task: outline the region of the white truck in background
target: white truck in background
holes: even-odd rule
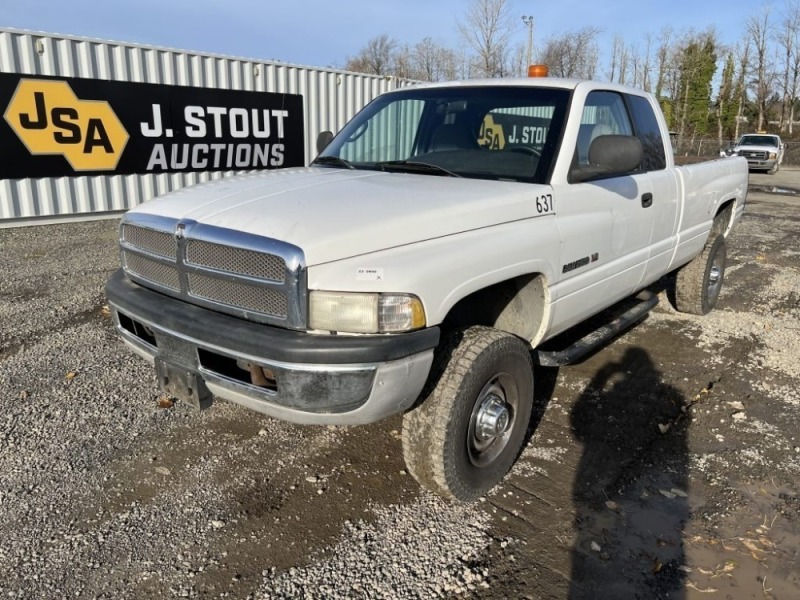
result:
[[[119,227],[122,268],[108,280],[107,294],[117,328],[126,344],[154,364],[160,387],[171,395],[206,408],[216,396],[274,417],[305,424],[364,424],[404,412],[402,443],[407,467],[422,485],[448,498],[469,502],[485,493],[503,478],[522,449],[532,409],[535,362],[550,367],[575,361],[648,312],[658,299],[646,291],[624,316],[563,349],[544,351],[540,345],[673,272],[677,309],[703,315],[715,305],[724,280],[726,237],[744,212],[748,164],[741,157],[675,167],[666,124],[654,97],[637,89],[600,82],[534,78],[422,85],[387,93],[374,100],[335,136],[320,135],[320,154],[309,167],[249,174],[202,184],[145,203],[125,214]]]
[[[761,170],[773,174],[778,171],[783,160],[784,154],[784,145],[778,135],[762,133],[744,134],[733,147],[731,151],[732,155],[744,157],[747,161],[750,170]]]

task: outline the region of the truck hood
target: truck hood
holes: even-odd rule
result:
[[[552,191],[548,186],[522,183],[321,167],[309,167],[266,172],[221,179],[180,190],[144,203],[130,211],[193,221],[288,242],[303,249],[307,266],[315,265],[480,228],[537,216],[535,196]]]

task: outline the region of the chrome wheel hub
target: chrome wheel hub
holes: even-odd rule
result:
[[[707,296],[712,299],[718,295],[721,287],[723,268],[720,261],[717,257],[712,264],[709,274],[707,290]]]
[[[466,448],[471,463],[477,467],[486,467],[492,464],[504,451],[514,430],[519,401],[519,395],[515,379],[508,373],[500,372],[490,378],[476,398],[469,421],[466,439]]]
[[[508,405],[497,395],[492,394],[486,397],[481,404],[476,416],[475,431],[476,437],[481,441],[487,441],[503,435],[507,431],[511,423],[511,418]]]

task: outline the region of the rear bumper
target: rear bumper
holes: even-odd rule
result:
[[[116,327],[126,344],[135,352],[154,363],[167,364],[194,375],[211,394],[283,420],[312,424],[359,424],[373,422],[407,409],[416,401],[426,381],[439,335],[438,327],[399,335],[357,336],[316,335],[254,323],[168,297],[133,283],[119,269],[108,281],[106,291]],[[269,376],[263,385],[253,384],[248,368]]]

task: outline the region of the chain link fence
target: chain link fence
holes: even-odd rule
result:
[[[673,138],[673,144],[676,150],[676,156],[685,157],[690,159],[698,157],[711,158],[720,156],[720,151],[729,146],[734,144],[736,140],[724,140],[721,147],[717,138],[702,138],[693,140],[685,140],[679,144]],[[782,165],[789,166],[800,166],[800,142],[795,141],[785,142],[784,155]]]

